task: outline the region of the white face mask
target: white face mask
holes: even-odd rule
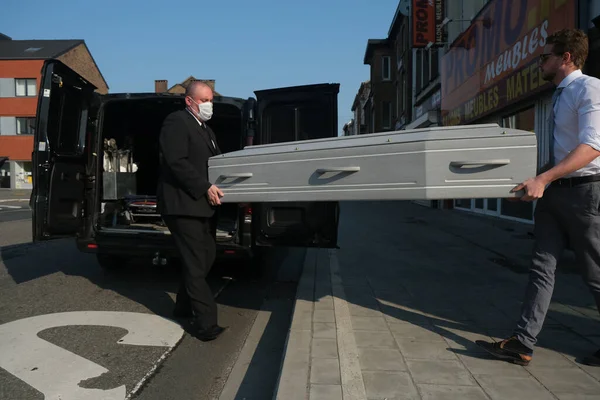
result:
[[[198,105],[199,109],[198,113],[196,114],[202,122],[206,122],[206,121],[210,120],[213,114],[213,106],[212,102],[197,103],[192,99],[193,102]]]

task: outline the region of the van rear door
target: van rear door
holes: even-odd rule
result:
[[[318,84],[256,91],[257,109],[256,115],[258,130],[253,144],[267,144],[332,137],[337,137],[337,96],[339,92],[339,84]],[[332,248],[337,247],[339,213],[339,202],[286,202],[284,203],[259,203],[253,205],[255,224],[255,238],[258,245],[312,247]]]
[[[95,96],[100,96],[94,93],[95,86],[90,83],[58,60],[49,60],[44,63],[37,107],[37,117],[32,157],[33,163],[33,186],[31,206],[33,211],[32,236],[34,241],[46,240],[63,237],[75,236],[82,227],[82,219],[84,215],[84,192],[87,178],[86,174],[88,126],[88,121],[90,106]]]

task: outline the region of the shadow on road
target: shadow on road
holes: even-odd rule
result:
[[[42,307],[27,312],[43,313],[62,311],[93,310],[130,311],[149,312],[171,319],[175,295],[179,286],[180,274],[177,265],[153,266],[149,260],[138,260],[120,269],[112,271],[103,270],[98,264],[94,255],[79,252],[71,238],[34,244],[30,243],[11,246],[0,247],[0,272],[3,263],[14,287],[18,284],[42,282],[54,274],[85,280],[75,285],[87,288],[61,295],[71,297],[71,301],[58,311],[56,304],[47,310]],[[259,398],[269,398],[275,388],[295,296],[295,289],[302,267],[305,250],[296,251],[282,248],[266,252],[258,266],[247,261],[217,261],[207,279],[213,293],[229,284],[217,298],[217,304],[230,308],[248,316],[247,310],[262,311],[266,317],[259,335],[252,338],[256,347],[244,378],[240,380],[240,393],[252,393]],[[209,345],[222,352],[232,352],[223,359],[229,359],[239,351],[252,327],[250,322],[239,344],[231,337]],[[54,296],[60,289],[49,287],[56,279],[39,284]],[[225,383],[228,372],[219,372],[217,365],[214,374],[221,374],[221,388]],[[195,389],[193,382],[179,384]],[[187,328],[186,320],[179,320],[183,327]],[[126,299],[117,301],[115,294]],[[68,290],[75,284],[71,283],[64,288]],[[231,319],[231,315],[225,315],[224,320]],[[232,340],[236,343],[232,348],[229,344]],[[18,318],[32,315],[17,315]],[[0,278],[0,291],[3,282]]]

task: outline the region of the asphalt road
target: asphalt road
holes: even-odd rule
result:
[[[302,249],[279,249],[269,252],[258,276],[244,273],[248,265],[230,262],[217,264],[207,280],[217,297],[220,324],[230,328],[216,341],[203,343],[186,334],[184,321],[170,321],[179,274],[173,267],[154,267],[144,262],[135,263],[120,271],[107,273],[99,267],[93,255],[79,253],[71,239],[30,244],[31,219],[11,219],[14,214],[31,212],[27,210],[5,208],[0,211],[0,343],[0,399],[42,399],[51,393],[63,394],[61,398],[116,399],[133,392],[138,399],[218,399],[258,312],[271,311],[270,323],[255,353],[256,366],[250,368],[238,395],[248,398],[270,398],[276,383],[293,304],[295,290],[305,253]]]
[[[24,201],[6,200],[1,202],[0,203],[0,223],[4,222],[13,221],[17,221],[31,218],[31,210],[29,206],[28,202]]]

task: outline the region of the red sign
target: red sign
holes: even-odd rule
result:
[[[522,100],[551,86],[539,76],[537,60],[550,34],[564,28],[574,28],[576,24],[576,2],[572,0],[492,0],[473,21],[469,28],[458,37],[442,60],[441,78],[442,84],[442,114],[445,125],[465,124],[501,109],[507,105]]]
[[[422,48],[427,46],[430,42],[434,43],[436,40],[435,7],[433,0],[413,0],[412,6],[413,26],[413,48]]]

